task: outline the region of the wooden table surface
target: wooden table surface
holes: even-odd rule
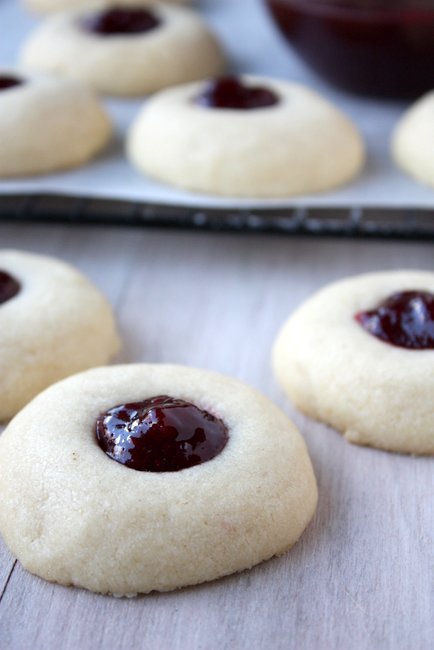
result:
[[[316,516],[298,544],[284,557],[268,561],[250,571],[204,585],[166,594],[154,594],[130,600],[99,596],[82,590],[47,583],[24,571],[0,541],[0,650],[52,649],[71,650],[95,650],[100,648],[177,650],[258,648],[318,650],[427,649],[433,647],[434,620],[434,523],[433,476],[434,460],[406,457],[349,445],[338,434],[295,413],[275,382],[270,367],[270,350],[276,331],[293,308],[325,283],[352,274],[380,269],[409,268],[434,269],[433,245],[423,244],[307,240],[262,236],[240,236],[174,232],[1,224],[0,245],[53,255],[74,264],[100,287],[114,306],[126,342],[120,361],[173,362],[217,370],[239,378],[260,389],[296,420],[309,446],[319,485],[320,499]]]

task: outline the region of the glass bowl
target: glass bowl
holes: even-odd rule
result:
[[[298,53],[314,70],[327,80],[340,88],[358,94],[388,98],[414,98],[429,90],[434,89],[434,0],[265,0],[273,17],[283,34]]]

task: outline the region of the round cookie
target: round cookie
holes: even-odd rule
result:
[[[273,362],[277,378],[295,405],[303,412],[334,427],[350,442],[408,454],[434,454],[433,398],[434,382],[434,294],[434,273],[415,271],[394,271],[363,275],[332,284],[313,296],[294,313],[283,327],[274,345]]]
[[[224,59],[219,45],[202,20],[193,10],[173,6],[154,4],[147,9],[130,7],[98,10],[81,9],[57,14],[49,18],[31,34],[22,52],[21,61],[26,69],[50,72],[79,80],[103,93],[122,96],[146,95],[170,86],[203,78],[209,75],[219,74],[224,67]]]
[[[86,9],[90,6],[112,6],[116,4],[116,6],[148,6],[157,3],[159,0],[117,0],[114,4],[114,0],[24,0],[24,4],[32,11],[44,13],[47,12],[62,11],[67,9],[82,8]],[[176,4],[189,4],[192,0],[161,0],[160,1]]]
[[[364,149],[362,141],[353,124],[333,106],[314,92],[298,84],[255,77],[244,77],[240,80],[231,78],[193,84],[167,90],[152,98],[145,106],[132,127],[128,139],[128,154],[134,165],[144,173],[164,182],[192,191],[220,195],[263,198],[282,197],[324,191],[349,181],[361,170],[364,160]],[[219,108],[211,104],[217,100]]]
[[[111,123],[100,103],[88,89],[69,81],[50,77],[30,77],[20,72],[0,70],[0,177],[31,175],[41,174],[74,167],[84,164],[98,153],[109,141],[112,131]]]
[[[395,162],[402,170],[420,182],[434,187],[434,90],[420,99],[404,114],[395,131],[392,143],[392,151]]]
[[[93,285],[73,268],[63,262],[43,256],[11,250],[1,250],[0,255],[0,365],[2,371],[0,377],[0,421],[7,421],[37,394],[51,384],[69,375],[88,368],[105,363],[118,351],[120,344],[111,310],[105,299]]]
[[[163,591],[211,580],[252,566],[275,555],[284,553],[295,543],[314,513],[317,500],[316,482],[304,441],[287,417],[259,393],[237,381],[215,373],[171,365],[132,365],[95,369],[70,378],[49,388],[17,415],[0,438],[0,530],[8,546],[28,570],[48,580],[118,595]],[[225,424],[228,434],[227,446],[211,460],[179,471],[138,471],[113,460],[99,447],[95,434],[97,418],[116,405],[149,399],[161,394],[189,402]]]

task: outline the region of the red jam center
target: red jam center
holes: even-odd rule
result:
[[[0,91],[6,90],[23,84],[22,80],[16,77],[9,75],[0,75]]]
[[[129,9],[113,8],[93,15],[84,19],[81,23],[86,30],[106,36],[115,35],[141,34],[150,31],[159,26],[160,22],[156,16],[150,11],[143,9]]]
[[[279,97],[273,92],[267,88],[263,87],[259,87],[247,86],[240,80],[234,77],[223,77],[209,82],[209,83],[202,93],[196,99],[196,103],[204,106],[222,109],[229,109],[248,110],[269,107],[279,103]]]
[[[423,291],[408,291],[394,294],[388,298],[374,310],[357,313],[355,317],[365,330],[380,339],[392,345],[409,349],[434,349],[434,294]]]
[[[16,296],[19,292],[21,287],[19,282],[5,271],[0,270],[0,304],[5,302]]]
[[[206,462],[217,456],[224,448],[228,440],[228,429],[222,420],[186,401],[163,395],[155,397],[144,401],[117,406],[100,415],[96,423],[96,435],[99,446],[110,458],[135,470],[155,472],[174,472]]]

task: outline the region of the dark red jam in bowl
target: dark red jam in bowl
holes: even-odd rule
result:
[[[16,296],[19,292],[21,288],[20,283],[6,271],[0,270],[0,305],[11,299]]]
[[[160,22],[153,12],[145,9],[137,8],[113,8],[89,16],[83,19],[81,23],[84,29],[91,32],[105,36],[128,35],[141,34],[152,30],[159,26]]]
[[[279,103],[279,97],[272,91],[265,87],[245,85],[241,79],[229,76],[216,79],[209,82],[201,94],[195,100],[197,104],[208,107],[223,109],[249,110],[269,107]]]
[[[434,349],[434,294],[424,291],[406,291],[391,295],[375,309],[369,311],[356,313],[355,318],[367,332],[383,341],[395,346],[416,350]]]
[[[0,73],[0,91],[6,90],[19,86],[23,84],[23,81],[15,76],[3,74]]]
[[[132,469],[153,472],[176,472],[212,460],[223,450],[229,438],[227,426],[222,420],[184,400],[163,395],[151,398],[141,402],[119,405],[100,415],[96,423],[96,435],[99,446],[112,459]]]
[[[340,87],[354,93],[389,98],[414,98],[433,88],[434,84],[434,0],[266,0],[272,15],[289,42],[308,64],[327,80]]]

